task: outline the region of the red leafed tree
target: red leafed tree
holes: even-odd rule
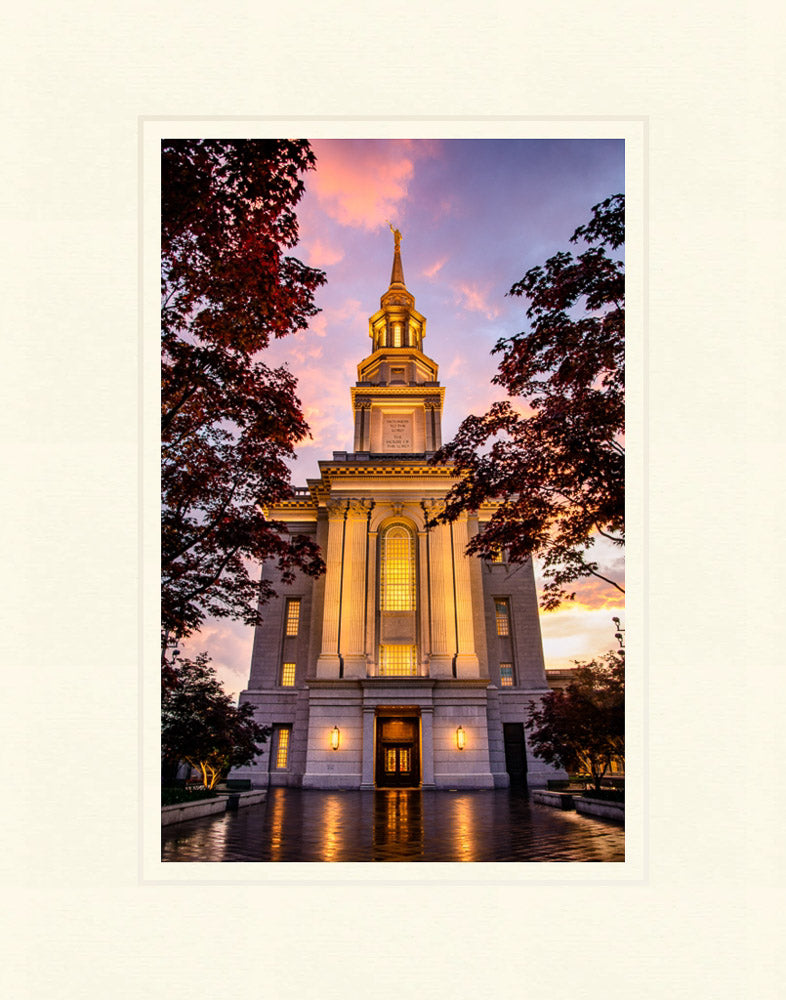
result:
[[[505,388],[510,398],[523,400],[524,406],[514,407],[508,400],[494,404],[485,415],[465,418],[455,438],[435,455],[434,461],[451,463],[462,476],[450,493],[442,521],[493,502],[496,512],[469,544],[468,551],[487,558],[505,548],[512,563],[539,556],[545,582],[540,599],[548,610],[575,596],[564,587],[584,577],[598,577],[621,592],[621,583],[601,573],[590,553],[597,536],[621,547],[624,543],[624,263],[610,254],[624,244],[624,195],[615,195],[594,207],[591,221],[575,231],[571,242],[586,244],[583,253],[560,252],[527,273],[508,293],[528,298],[529,330],[498,342],[493,351],[502,355],[494,383]]]
[[[610,768],[612,759],[624,760],[625,736],[624,704],[625,698],[625,652],[619,649],[587,663],[578,663],[568,688],[550,691],[538,706],[530,702],[530,716],[525,726],[530,732],[529,740],[537,756],[549,763],[589,776],[596,789],[600,789],[603,777]]]
[[[317,547],[305,537],[289,537],[283,526],[266,520],[259,508],[292,495],[287,461],[296,443],[308,434],[292,374],[285,368],[269,368],[260,356],[271,340],[303,329],[317,311],[313,293],[326,280],[323,273],[284,253],[297,243],[298,229],[294,208],[304,191],[303,175],[316,161],[306,141],[262,140],[164,140],[161,160],[162,350],[161,426],[162,448],[162,648],[196,631],[207,616],[235,618],[254,625],[258,619],[258,604],[271,596],[249,573],[249,564],[276,559],[286,580],[296,567],[315,575],[324,569]]]

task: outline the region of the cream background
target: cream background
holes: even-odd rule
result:
[[[34,2],[5,19],[2,186],[3,449],[8,470],[2,495],[5,810],[2,864],[6,955],[0,971],[0,992],[9,997],[302,997],[487,995],[541,997],[778,996],[784,872],[778,785],[784,693],[780,664],[784,643],[780,525],[784,412],[782,305],[784,227],[782,31],[765,4],[604,5],[467,3],[428,7],[408,0],[370,15],[367,3],[234,6],[141,2],[129,7]],[[326,884],[163,885],[140,881],[141,812],[137,800],[140,747],[153,733],[139,734],[139,606],[156,602],[139,574],[138,499],[157,484],[139,478],[138,118],[208,116],[327,116],[326,134],[341,135],[348,117],[368,116],[370,134],[462,134],[525,127],[511,118],[539,119],[549,130],[579,118],[647,120],[649,257],[648,440],[644,444],[649,522],[647,620],[649,769],[642,779],[643,851],[638,878],[611,885],[608,873],[549,865],[539,881],[521,881],[511,870],[441,872],[435,881],[397,871],[398,884],[367,880],[365,870]],[[386,936],[376,934],[387,910],[396,915]]]

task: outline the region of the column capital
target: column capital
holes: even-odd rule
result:
[[[444,498],[429,498],[421,501],[421,506],[428,519],[432,519],[444,513],[446,506],[446,502]]]
[[[363,498],[352,498],[347,501],[347,518],[361,518],[365,519],[374,505],[374,500]]]
[[[332,520],[336,519],[343,518],[347,508],[347,501],[343,499],[329,499],[324,503],[328,513],[328,517]]]

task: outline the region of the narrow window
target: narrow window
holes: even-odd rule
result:
[[[503,554],[500,549],[493,554],[491,559],[492,563],[499,564],[504,562]]]
[[[286,628],[285,635],[288,637],[293,636],[297,636],[299,627],[300,605],[300,598],[287,599],[286,614]]]
[[[500,663],[500,684],[504,687],[513,687],[513,668],[511,663]]]
[[[288,754],[290,739],[290,729],[287,727],[280,727],[278,730],[278,736],[276,752],[276,769],[286,769],[288,762]]]
[[[285,687],[294,686],[295,680],[295,663],[291,662],[285,662],[282,667],[281,681],[281,685]]]
[[[502,636],[506,636],[510,634],[510,625],[509,602],[507,599],[496,599],[495,603],[497,635]]]

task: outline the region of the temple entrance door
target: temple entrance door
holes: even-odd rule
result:
[[[420,783],[420,772],[418,718],[378,718],[377,726],[376,785],[383,788],[417,787]]]

